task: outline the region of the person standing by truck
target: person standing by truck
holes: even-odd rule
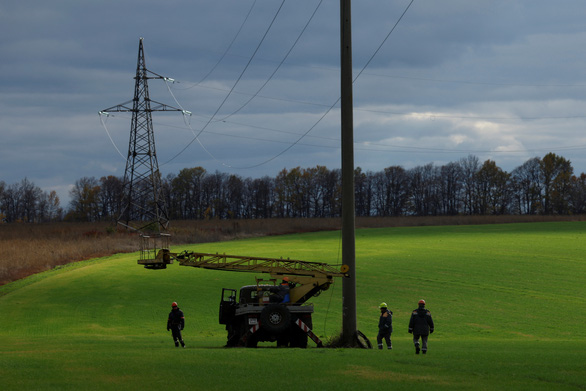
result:
[[[425,308],[426,303],[423,299],[418,302],[418,308],[413,311],[410,319],[408,332],[413,334],[413,341],[416,349],[415,353],[419,355],[420,349],[424,355],[426,354],[428,347],[428,336],[434,332],[434,323],[430,311]],[[420,337],[421,339],[421,347],[419,341]]]
[[[185,349],[185,344],[183,340],[181,330],[185,329],[184,328],[184,315],[183,311],[179,308],[177,303],[173,301],[172,305],[172,309],[169,315],[167,323],[167,331],[171,330],[173,339],[176,347],[179,347],[179,343]]]
[[[388,350],[392,349],[391,335],[392,331],[392,311],[389,311],[385,302],[382,302],[379,306],[381,313],[378,326],[379,331],[377,337],[378,348],[381,350],[383,349],[383,339],[385,340]]]

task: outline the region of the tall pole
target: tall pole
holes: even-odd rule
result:
[[[342,339],[343,344],[347,346],[354,346],[354,336],[357,330],[356,309],[356,277],[355,246],[355,212],[353,129],[352,51],[351,16],[351,0],[340,0],[341,32],[341,126],[342,174],[342,261],[349,269],[349,277],[343,279],[342,293],[343,297],[343,316]]]

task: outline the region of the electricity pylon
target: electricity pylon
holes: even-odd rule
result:
[[[147,227],[160,233],[167,230],[169,222],[165,201],[162,193],[160,173],[156,154],[154,133],[151,112],[156,111],[180,111],[185,112],[181,109],[151,100],[148,91],[148,79],[155,79],[171,80],[146,69],[143,45],[143,38],[140,38],[133,100],[111,107],[100,112],[106,115],[110,112],[132,112],[132,118],[128,152],[123,183],[123,197],[117,223],[138,231],[143,231]]]

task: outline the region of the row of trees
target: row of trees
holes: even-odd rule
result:
[[[490,159],[482,163],[473,155],[441,166],[430,164],[409,169],[398,166],[388,167],[378,172],[355,170],[356,216],[427,216],[431,215],[576,214],[586,213],[586,174],[575,176],[570,161],[550,152],[542,158],[532,158],[511,172],[504,171]],[[218,172],[209,173],[202,167],[186,168],[161,180],[170,219],[306,217],[339,217],[341,210],[341,173],[339,169],[330,170],[323,166],[310,168],[283,169],[276,177],[248,178]],[[99,179],[87,177],[77,180],[71,191],[71,202],[65,215],[59,207],[59,201],[53,192],[46,194],[25,179],[20,184],[9,186],[0,181],[0,211],[7,221],[35,221],[58,220],[94,221],[116,219],[122,197],[122,178],[110,176]]]
[[[27,222],[40,222],[57,221],[62,220],[64,216],[64,212],[60,205],[60,200],[55,191],[46,192],[25,178],[18,183],[7,185],[4,181],[0,181],[0,222],[14,222],[18,221]]]

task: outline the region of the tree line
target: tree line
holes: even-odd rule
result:
[[[462,215],[496,215],[517,214],[521,215],[580,214],[586,213],[586,174],[575,175],[570,161],[553,153],[549,153],[542,158],[532,158],[510,172],[503,171],[493,160],[480,161],[476,156],[470,155],[458,161],[439,166],[432,163],[409,169],[398,166],[391,166],[376,172],[355,168],[355,204],[357,216],[417,216]],[[318,167],[283,169],[276,177],[244,178],[238,175],[218,172],[210,173],[201,167],[188,168],[160,179],[170,219],[247,219],[296,217],[303,218],[336,217],[341,216],[341,170]],[[116,219],[122,198],[123,178],[109,176],[101,178],[85,177],[77,180],[70,192],[71,200],[66,211],[61,208],[55,192],[46,193],[27,180],[8,186],[0,180],[0,212],[5,221],[99,221]]]

